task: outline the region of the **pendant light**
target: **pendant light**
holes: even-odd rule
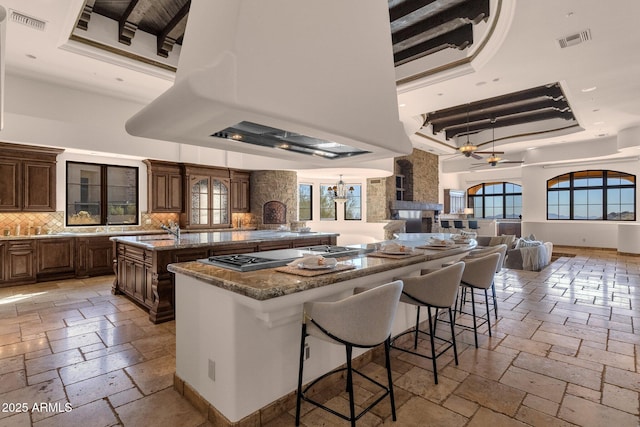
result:
[[[475,151],[479,148],[478,147],[470,143],[469,138],[469,105],[468,103],[467,116],[467,130],[466,134],[467,140],[465,144],[463,146],[459,147],[459,151],[464,154],[465,157],[470,157],[473,153]]]

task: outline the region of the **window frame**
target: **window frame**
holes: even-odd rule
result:
[[[636,200],[637,196],[636,187],[636,175],[620,171],[600,169],[595,170],[587,169],[588,170],[575,171],[561,174],[546,180],[546,217],[548,221],[566,220],[573,221],[636,221]],[[633,189],[633,202],[628,204],[619,203],[620,207],[627,205],[633,208],[632,218],[625,219],[617,218],[609,219],[609,190]],[[561,204],[550,204],[550,196],[556,194],[559,202],[561,193],[567,193],[569,197],[568,203],[569,211],[569,218],[561,218],[559,214]],[[614,184],[609,182],[609,175],[617,175],[621,180],[625,177],[631,178],[632,184]],[[600,207],[600,218],[589,218],[590,206]],[[587,217],[576,218],[576,207],[583,206],[587,209]],[[576,204],[576,197],[584,194],[588,197],[586,203]],[[550,218],[550,208],[555,206],[557,217]],[[597,201],[590,205],[589,198],[596,195]],[[590,183],[590,180],[600,181],[600,183]]]
[[[344,211],[344,221],[362,221],[362,184],[347,184],[348,187],[354,187],[354,193],[352,193],[347,201],[345,202],[343,207]],[[349,218],[347,214],[349,208],[350,202],[358,199],[358,218]],[[359,188],[357,197],[353,195],[356,191],[356,188]]]
[[[337,221],[337,203],[331,199],[331,195],[328,189],[333,187],[334,184],[324,184],[320,183],[320,196],[319,217],[320,221]],[[328,209],[331,210],[329,203],[333,204],[332,211],[333,209],[333,217],[323,217],[323,211]],[[328,206],[324,206],[326,200]]]
[[[313,184],[299,183],[298,186],[298,221],[313,221]],[[308,217],[302,217],[301,213],[302,209],[301,199],[302,195],[301,188],[304,187],[309,187],[308,194],[309,200]]]
[[[140,214],[139,167],[133,166],[106,164],[67,160],[65,167],[65,193],[65,226],[70,227],[102,226],[109,225],[140,225]],[[86,165],[97,167],[100,179],[99,187],[99,200],[98,204],[99,208],[99,222],[85,223],[69,223],[69,207],[74,204],[81,203],[77,201],[71,202],[69,198],[71,194],[69,185],[80,185],[80,192],[82,192],[82,186],[88,183],[83,184],[82,179],[77,183],[70,183],[70,168],[74,166]],[[109,211],[114,204],[109,197],[109,191],[114,185],[110,186],[108,178],[110,168],[117,169],[129,169],[135,172],[135,201],[131,204],[125,204],[127,210],[134,208],[135,212],[131,216],[135,219],[131,222],[114,222],[112,215]]]
[[[474,209],[474,217],[486,219],[487,207],[487,199],[492,200],[499,197],[501,201],[502,216],[489,218],[490,219],[516,219],[522,215],[522,185],[506,181],[496,181],[494,182],[485,182],[472,186],[467,189],[467,206]],[[516,198],[519,196],[520,200],[519,211],[515,211],[516,204],[507,204],[508,198]],[[496,186],[501,185],[501,192],[486,192],[487,188]],[[482,215],[478,217],[476,209],[477,206],[476,199],[481,199],[481,208]],[[513,186],[514,190],[518,189],[521,191],[506,191],[509,185]],[[510,208],[514,211],[513,216],[509,217],[507,213]],[[482,192],[471,194],[472,190],[478,188]],[[490,206],[495,206],[495,203]]]

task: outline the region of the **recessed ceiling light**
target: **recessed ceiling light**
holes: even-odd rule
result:
[[[405,103],[401,103],[400,105],[399,103],[399,107],[404,107],[407,105]]]
[[[533,150],[537,148],[538,147],[531,147],[527,148],[527,150]]]
[[[568,18],[572,17],[574,14],[574,12],[570,11],[568,12],[567,12],[565,16]]]
[[[581,92],[586,93],[591,92],[596,90],[598,88],[595,86],[590,87],[581,89]]]
[[[445,94],[441,93],[437,93],[438,96],[442,96]]]
[[[601,125],[605,123],[604,121],[597,121],[592,124],[596,125]]]
[[[123,82],[124,80],[123,78],[117,77],[114,79],[120,82]]]
[[[593,109],[592,112],[597,112],[601,110],[598,109]]]
[[[26,54],[25,56],[30,59],[37,59],[37,57],[35,55],[31,54]]]
[[[602,133],[600,134],[596,135],[599,137],[604,137],[608,135],[607,133]]]
[[[488,82],[484,81],[479,81],[481,82],[478,82],[474,85],[478,86],[481,86],[486,84]]]

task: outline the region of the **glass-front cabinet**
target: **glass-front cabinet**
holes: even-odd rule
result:
[[[228,170],[200,168],[201,167],[186,167],[187,196],[188,195],[186,214],[183,218],[183,226],[186,228],[227,228],[230,224],[230,180]]]

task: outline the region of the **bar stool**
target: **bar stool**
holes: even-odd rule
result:
[[[506,256],[506,253],[508,248],[506,244],[502,244],[483,248],[473,249],[463,260],[468,260],[485,256],[494,253],[500,253],[500,258],[495,273],[498,273],[502,270]],[[493,303],[494,307],[494,315],[497,320],[497,301],[495,287],[495,280],[493,280],[491,286]]]
[[[473,230],[478,230],[478,221],[476,220],[468,220],[468,229]]]
[[[489,336],[492,336],[489,309],[488,295],[487,291],[492,285],[494,276],[501,257],[499,253],[493,253],[482,257],[469,259],[465,261],[465,267],[460,285],[470,290],[471,297],[472,313],[467,313],[462,311],[462,298],[459,311],[462,314],[468,314],[472,315],[473,321],[473,327],[475,342],[475,347],[478,348],[477,327],[487,323],[489,332]],[[486,318],[478,325],[477,320],[474,293],[475,288],[484,290],[486,309]],[[468,326],[457,323],[458,326],[468,328]]]
[[[462,221],[460,220],[454,220],[454,228],[457,230],[464,230],[465,228]]]
[[[301,399],[309,402],[349,422],[354,426],[357,420],[389,394],[393,421],[396,421],[396,414],[389,354],[391,330],[403,285],[402,281],[397,280],[365,291],[334,302],[308,302],[303,305],[304,315],[302,326],[296,412],[296,427],[300,424]],[[302,388],[305,345],[306,336],[312,336],[331,343],[346,346],[346,368],[342,367],[333,370],[315,379]],[[349,396],[349,415],[342,414],[324,405],[305,394],[312,387],[325,378],[346,370],[346,390]],[[353,347],[362,348],[371,348],[384,343],[388,384],[386,386],[353,368],[351,359]],[[384,390],[385,392],[359,414],[355,414],[353,382],[353,372]]]
[[[441,229],[445,229],[449,230],[451,228],[450,224],[448,220],[441,220],[440,223],[440,227]]]
[[[453,348],[455,362],[458,366],[458,358],[455,338],[454,321],[451,307],[455,305],[458,290],[465,266],[464,262],[458,262],[451,265],[420,276],[402,278],[404,285],[400,301],[409,304],[417,306],[416,323],[414,327],[394,337],[391,342],[391,347],[409,353],[432,360],[435,384],[438,384],[436,359],[449,349]],[[432,318],[431,308],[435,308],[435,318],[437,318],[439,309],[447,309],[449,313],[449,321],[451,328],[451,340],[436,336],[436,324]],[[417,351],[419,334],[429,335],[430,340],[431,352],[430,356]],[[396,344],[397,339],[408,334],[414,334],[413,350],[402,347]],[[428,333],[419,329],[420,317],[420,309],[423,305],[427,307],[427,312],[429,329]],[[435,340],[447,343],[445,348],[436,353]]]

